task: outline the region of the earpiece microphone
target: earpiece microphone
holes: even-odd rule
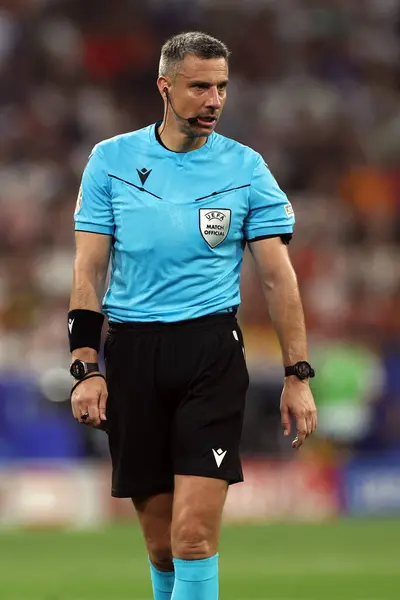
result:
[[[167,103],[170,105],[173,112],[177,118],[183,121],[187,121],[190,125],[194,125],[198,122],[198,117],[192,117],[186,118],[179,115],[174,108],[168,92],[168,88],[164,88],[165,96],[166,94]]]

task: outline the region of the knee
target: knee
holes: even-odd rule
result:
[[[162,542],[155,540],[146,540],[147,549],[150,560],[153,565],[157,570],[166,572],[169,571],[173,571],[174,569],[172,557],[172,551],[171,546],[169,542]]]
[[[210,539],[210,536],[207,528],[199,524],[193,523],[191,524],[185,524],[176,528],[172,539],[172,551],[175,558],[186,560],[197,560],[207,558],[213,555],[216,551]]]

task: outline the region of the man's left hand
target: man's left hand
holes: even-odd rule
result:
[[[281,398],[280,411],[281,409],[281,420],[285,436],[290,435],[292,430],[291,421],[292,416],[296,422],[296,436],[292,443],[292,447],[298,449],[300,448],[308,436],[314,432],[317,426],[317,411],[308,380],[302,381],[293,376],[286,378]]]

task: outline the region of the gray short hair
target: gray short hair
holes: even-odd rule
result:
[[[184,59],[186,55],[193,55],[203,59],[222,58],[228,60],[230,53],[226,45],[219,40],[203,32],[185,32],[174,36],[168,39],[162,47],[159,65],[159,76],[171,76],[175,74],[178,66]]]

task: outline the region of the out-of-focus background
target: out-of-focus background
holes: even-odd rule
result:
[[[148,125],[162,117],[162,102],[155,87],[160,47],[170,35],[196,28],[221,38],[232,50],[228,103],[218,131],[260,151],[294,206],[298,223],[290,251],[300,284],[308,326],[311,360],[318,374],[313,386],[319,411],[319,431],[296,456],[282,435],[278,407],[283,378],[280,353],[251,260],[245,257],[242,281],[243,304],[240,312],[251,379],[242,447],[246,482],[231,489],[225,511],[226,529],[222,539],[222,598],[292,598],[393,599],[399,597],[400,427],[400,0],[56,0],[2,0],[0,7],[0,522],[0,546],[4,571],[0,579],[0,598],[8,599],[150,598],[145,555],[129,502],[110,500],[107,436],[74,423],[67,398],[70,385],[66,324],[73,260],[73,213],[82,171],[92,147],[102,139]],[[81,570],[87,566],[90,582]]]

